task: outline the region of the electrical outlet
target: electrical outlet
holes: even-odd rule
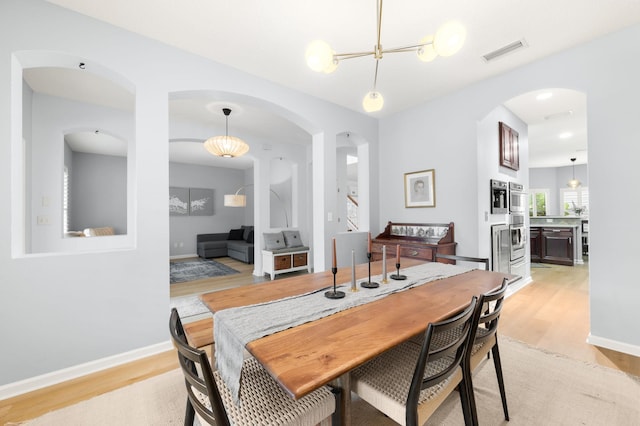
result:
[[[179,244],[179,248],[180,246],[182,248],[184,245],[183,241],[182,243],[181,241]]]
[[[40,225],[50,225],[50,220],[48,216],[37,216],[37,224]]]

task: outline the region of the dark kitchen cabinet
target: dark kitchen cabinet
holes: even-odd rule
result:
[[[573,266],[574,264],[574,251],[575,237],[574,228],[552,227],[532,227],[530,230],[530,242],[531,262],[537,262]]]
[[[542,237],[541,228],[532,227],[530,230],[530,258],[531,262],[541,262],[542,242]]]

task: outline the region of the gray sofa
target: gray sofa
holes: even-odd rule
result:
[[[254,259],[253,226],[242,226],[241,228],[232,230],[227,233],[197,234],[197,253],[199,257],[206,258],[220,257],[227,256],[249,264],[254,264]]]

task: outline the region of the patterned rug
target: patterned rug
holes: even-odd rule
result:
[[[170,264],[170,282],[171,284],[197,280],[213,277],[223,276],[238,273],[239,271],[213,260],[200,259],[196,261],[172,262]]]

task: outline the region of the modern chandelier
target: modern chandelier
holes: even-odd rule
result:
[[[228,135],[228,118],[231,112],[231,108],[223,108],[222,110],[226,118],[226,128],[225,135],[212,137],[208,139],[204,142],[204,146],[207,151],[214,155],[227,158],[239,157],[245,154],[249,151],[249,146],[239,138]]]
[[[436,31],[435,35],[429,35],[421,39],[418,44],[383,50],[381,42],[382,6],[382,0],[377,0],[377,39],[373,51],[368,51],[349,53],[336,53],[326,42],[319,40],[314,41],[307,46],[306,57],[307,64],[313,71],[327,73],[335,71],[340,61],[344,60],[372,55],[376,59],[373,87],[365,96],[362,103],[365,112],[373,112],[381,110],[385,101],[377,88],[377,82],[379,63],[385,53],[416,52],[419,59],[425,62],[430,62],[438,56],[450,56],[459,51],[464,43],[466,35],[466,29],[457,21],[449,21],[445,23]]]
[[[581,186],[581,182],[575,178],[575,164],[576,158],[571,158],[572,165],[573,169],[573,177],[572,179],[568,181],[567,186],[571,188],[575,189]]]

